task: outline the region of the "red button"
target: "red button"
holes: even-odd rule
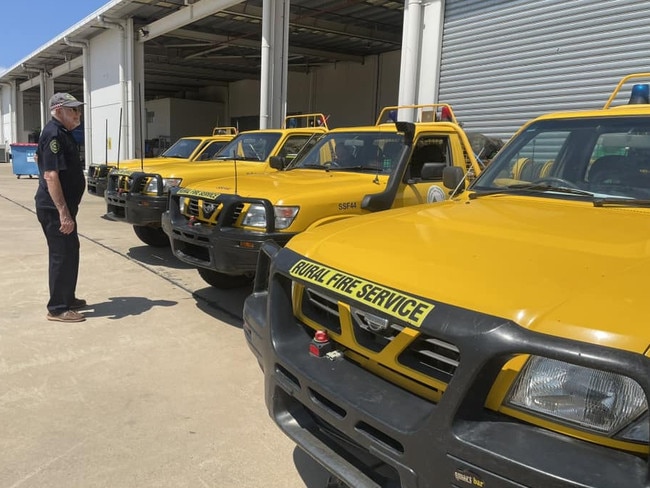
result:
[[[327,332],[323,330],[317,330],[314,336],[314,340],[318,342],[327,342],[329,339]]]

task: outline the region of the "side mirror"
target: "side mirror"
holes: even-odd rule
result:
[[[432,162],[430,163],[424,163],[421,169],[421,176],[422,180],[439,180],[442,178],[444,169],[447,167],[446,163],[440,162]]]
[[[448,166],[443,169],[442,174],[443,183],[446,188],[453,190],[458,189],[459,192],[465,190],[465,175],[461,167],[453,166]]]
[[[286,166],[285,158],[281,156],[271,156],[269,159],[269,163],[272,169],[281,170]]]

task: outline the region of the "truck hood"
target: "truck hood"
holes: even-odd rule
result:
[[[297,169],[288,172],[280,171],[263,175],[249,175],[237,177],[236,187],[234,177],[201,181],[187,188],[220,194],[237,194],[243,197],[264,198],[277,205],[305,205],[312,201],[316,201],[322,204],[326,203],[353,202],[360,203],[365,194],[379,192],[385,189],[388,179],[386,175],[376,177],[375,173],[356,173],[337,171],[332,171],[301,169]]]
[[[124,160],[119,162],[119,169],[139,170],[141,166],[144,166],[146,172],[149,167],[154,168],[161,164],[188,163],[188,159],[165,157],[158,157],[154,158],[146,158],[142,161],[139,159],[134,159]],[[112,168],[116,168],[118,164],[117,160],[106,164]],[[99,166],[96,162],[93,166]]]
[[[469,201],[452,201],[389,211],[326,225],[294,237],[287,247],[313,260],[374,282],[436,301],[499,316],[536,331],[643,353],[650,342],[650,301],[647,297],[646,281],[650,280],[650,209],[610,207],[596,208],[591,203],[559,201],[548,198],[530,198],[503,196],[487,196]],[[426,243],[416,250],[411,242]]]
[[[209,179],[217,178],[221,178],[234,175],[235,169],[235,162],[231,160],[189,161],[185,160],[185,162],[174,164],[161,164],[149,166],[145,166],[145,172],[154,173],[158,174],[164,178],[181,178],[184,187],[192,183]],[[276,171],[270,167],[267,162],[237,161],[236,165],[239,176],[268,172]],[[130,168],[134,171],[139,171],[139,168]]]

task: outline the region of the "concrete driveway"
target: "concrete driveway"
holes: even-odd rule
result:
[[[179,487],[259,488],[324,487],[328,475],[276,428],[263,403],[263,376],[248,349],[241,328],[242,303],[249,290],[218,291],[207,286],[194,270],[174,258],[168,249],[153,249],[141,243],[128,225],[104,219],[104,199],[86,194],[80,209],[81,262],[78,295],[88,301],[87,320],[75,325],[46,321],[47,283],[47,253],[45,240],[35,216],[33,198],[38,180],[13,175],[11,163],[0,165],[0,212],[3,220],[0,241],[0,386],[0,486],[4,488]]]

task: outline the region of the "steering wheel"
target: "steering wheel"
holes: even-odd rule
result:
[[[542,184],[546,183],[550,184],[554,183],[559,184],[565,187],[575,189],[580,189],[579,186],[572,182],[565,179],[558,177],[551,176],[547,177],[541,178],[532,182],[532,184]]]

